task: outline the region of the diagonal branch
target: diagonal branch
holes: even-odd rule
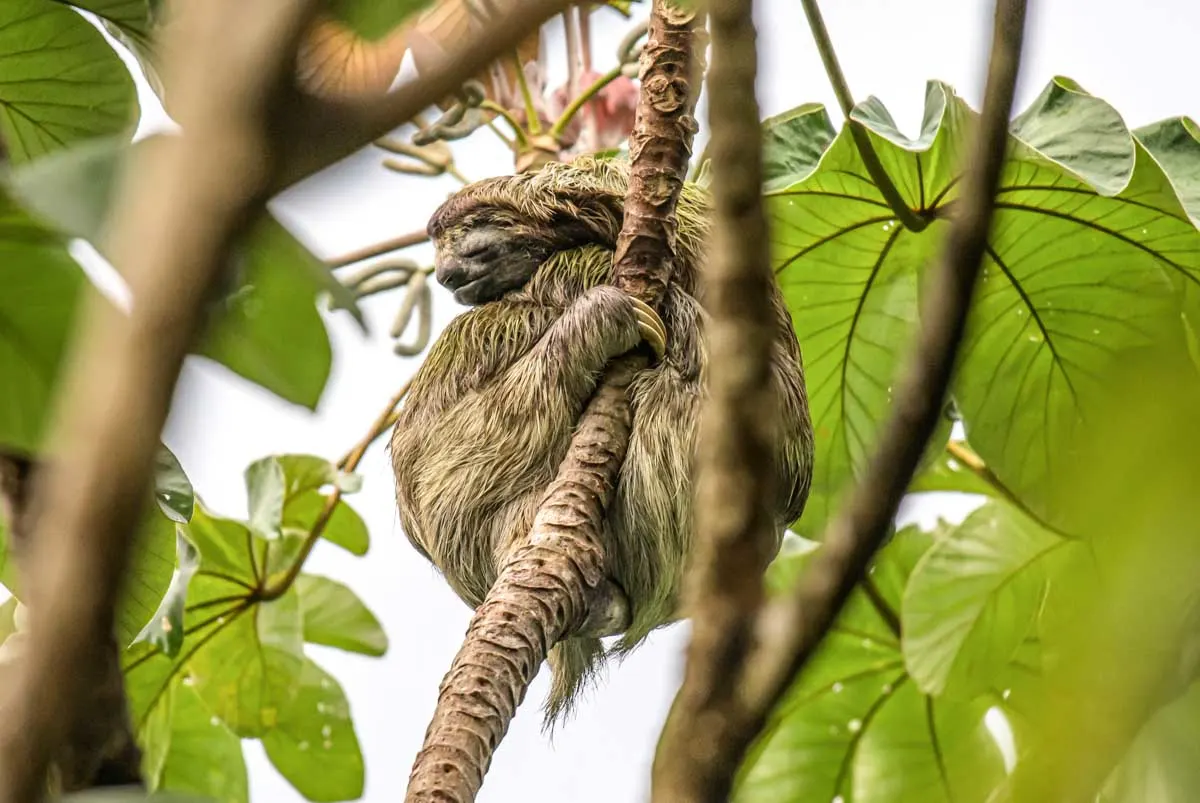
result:
[[[991,223],[995,189],[1006,153],[1009,117],[1019,63],[1025,16],[1025,0],[997,0],[993,41],[983,109],[974,146],[967,163],[958,216],[953,220],[941,258],[930,278],[918,341],[901,378],[895,404],[865,475],[826,530],[821,548],[791,596],[760,608],[753,622],[757,643],[744,648],[734,633],[715,640],[710,651],[694,650],[689,654],[688,677],[706,680],[709,694],[684,687],[677,704],[679,722],[670,723],[656,768],[655,798],[675,802],[727,800],[735,769],[788,687],[816,650],[882,542],[937,421],[952,372]],[[709,565],[694,569],[705,584],[694,597],[725,590],[731,606],[739,600],[730,593],[736,581],[721,578],[720,567]],[[742,608],[724,618],[727,626],[744,626],[748,620]],[[744,550],[754,548],[749,518],[743,519],[746,536],[738,540]],[[721,92],[713,78],[714,113]],[[714,41],[718,41],[718,15],[714,10]],[[683,744],[689,736],[701,746]],[[708,550],[709,561],[721,552]]]
[[[116,212],[111,255],[127,277],[136,301],[129,315],[96,300],[88,306],[74,338],[45,466],[33,479],[30,587],[45,590],[31,605],[30,641],[15,682],[0,702],[0,802],[27,803],[43,797],[47,770],[77,718],[98,670],[90,648],[98,633],[112,633],[114,605],[138,518],[150,484],[154,454],[185,353],[204,323],[204,303],[221,279],[231,244],[260,209],[270,182],[269,127],[282,91],[291,85],[296,48],[316,3],[287,0],[259,0],[251,5],[231,0],[211,0],[181,8],[180,27],[166,66],[184,136],[167,140],[127,174]]]
[[[582,416],[557,476],[547,490],[527,539],[514,553],[472,619],[463,644],[441,686],[437,708],[412,772],[406,801],[469,803],[475,799],[493,754],[550,647],[574,634],[619,632],[628,625],[628,600],[606,576],[600,532],[627,446],[632,422],[626,390],[646,358],[632,355],[614,361]],[[654,305],[667,285],[675,237],[674,209],[684,181],[695,123],[691,115],[696,93],[691,90],[702,52],[696,41],[703,22],[694,12],[674,7],[669,0],[654,0],[643,65],[636,126],[630,138],[631,170],[623,223],[614,254],[614,284]]]

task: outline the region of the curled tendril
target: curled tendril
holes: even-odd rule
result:
[[[470,80],[464,84],[458,93],[454,103],[436,120],[428,126],[417,131],[412,137],[412,143],[417,146],[425,146],[438,141],[450,141],[464,138],[488,122],[489,117],[480,107],[486,99],[485,87],[478,80]]]
[[[376,263],[344,276],[339,279],[359,300],[400,287],[405,287],[406,291],[389,332],[394,341],[393,352],[400,356],[417,356],[429,345],[432,326],[432,298],[428,277],[434,268],[427,266],[421,266],[409,259],[393,259]],[[411,327],[415,312],[417,329],[411,340],[407,342],[400,340]]]

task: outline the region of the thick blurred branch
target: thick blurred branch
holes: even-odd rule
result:
[[[708,5],[712,43],[711,65],[707,77],[714,218],[710,255],[703,278],[705,305],[711,315],[705,335],[710,358],[708,388],[697,447],[695,506],[696,537],[685,602],[692,626],[685,678],[666,725],[653,771],[653,799],[673,802],[726,801],[741,752],[732,742],[738,733],[726,713],[736,710],[738,688],[730,668],[742,665],[752,647],[753,624],[763,598],[761,574],[773,551],[777,526],[773,519],[775,407],[770,358],[774,337],[769,240],[762,195],[761,125],[756,97],[757,55],[751,0],[713,0]]]
[[[290,0],[211,0],[182,7],[182,30],[164,67],[175,99],[174,112],[185,133],[137,160],[125,177],[114,219],[111,260],[122,267],[136,301],[127,317],[110,304],[90,302],[75,333],[44,467],[33,477],[30,586],[43,590],[31,607],[28,650],[4,696],[0,728],[0,802],[31,803],[44,795],[48,765],[56,759],[74,722],[89,714],[82,706],[99,670],[91,650],[99,634],[112,633],[114,606],[136,526],[151,481],[153,458],[184,356],[204,322],[204,304],[221,278],[232,242],[257,213],[271,183],[270,131],[285,89],[291,88],[296,48],[315,4]]]
[[[541,504],[525,543],[516,549],[472,619],[463,644],[441,686],[438,705],[413,769],[406,800],[466,803],[475,799],[493,754],[550,647],[582,631],[606,635],[628,627],[628,600],[606,576],[601,530],[627,447],[632,423],[626,389],[647,360],[643,355],[630,355],[614,361],[580,419],[566,455]],[[684,181],[695,125],[692,112],[703,44],[695,41],[703,23],[694,12],[675,7],[667,0],[654,0],[649,37],[643,56],[642,83],[635,128],[630,138],[631,176],[625,202],[624,221],[614,255],[614,284],[652,305],[657,304],[669,279],[675,232],[674,209]]]
[[[734,773],[780,699],[817,649],[883,541],[938,418],[953,369],[990,228],[994,193],[1006,153],[1009,117],[1018,69],[1025,17],[1025,0],[997,0],[993,41],[983,109],[973,148],[966,162],[958,213],[951,225],[944,250],[924,292],[919,338],[901,375],[893,408],[864,476],[825,531],[822,545],[791,596],[763,606],[753,618],[747,614],[760,591],[722,573],[742,570],[754,545],[754,519],[744,516],[740,535],[720,541],[728,550],[712,550],[696,570],[700,587],[691,597],[701,600],[711,594],[726,601],[718,625],[740,629],[695,646],[689,654],[688,685],[683,690],[656,764],[655,796],[670,803],[727,800]],[[750,36],[747,0],[714,1],[714,43],[719,47],[722,35],[744,42]],[[711,77],[715,117],[726,88]],[[710,565],[718,555],[729,561],[729,566]],[[746,422],[743,437],[755,437],[754,428]],[[709,634],[708,624],[698,624],[701,638]],[[750,242],[755,231],[743,233],[742,242]],[[714,359],[714,383],[721,376]],[[714,180],[720,166],[714,153]],[[714,148],[720,126],[714,125]],[[714,52],[714,66],[722,59]],[[753,340],[746,347],[754,354]]]

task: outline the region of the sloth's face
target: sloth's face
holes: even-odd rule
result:
[[[464,305],[479,305],[500,299],[504,295],[525,285],[549,254],[549,248],[543,243],[522,234],[519,229],[496,224],[478,224],[453,232],[447,232],[436,240],[435,273],[438,281],[453,292],[455,300]]]

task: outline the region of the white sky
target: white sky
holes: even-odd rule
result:
[[[397,524],[390,467],[381,443],[360,464],[365,488],[349,500],[365,519],[373,537],[372,551],[361,560],[322,542],[307,569],[347,582],[380,617],[392,642],[384,659],[371,659],[309,646],[316,660],[340,680],[349,698],[367,769],[366,802],[399,801],[435,702],[438,685],[459,644],[471,613],[409,546]],[[387,400],[419,363],[393,356],[386,333],[400,298],[393,292],[365,303],[373,334],[365,339],[344,315],[329,319],[335,353],[333,374],[316,415],[289,405],[205,360],[190,358],[165,436],[204,499],[223,515],[245,516],[242,470],[250,462],[269,453],[306,452],[337,459],[361,436]],[[601,802],[644,800],[656,737],[678,681],[686,628],[678,626],[657,632],[640,651],[616,667],[551,743],[540,734],[540,705],[548,688],[545,673],[539,676],[493,762],[480,803]],[[1065,74],[1114,105],[1133,127],[1180,113],[1200,117],[1200,93],[1194,57],[1200,5],[1189,0],[1145,0],[1136,4],[1111,0],[1033,0],[1016,110],[1024,108],[1054,74]],[[977,0],[838,0],[822,9],[855,97],[880,96],[905,132],[917,133],[926,79],[944,79],[978,109],[993,3]],[[404,178],[379,166],[383,152],[369,148],[278,198],[274,209],[320,255],[330,257],[421,227],[440,200],[457,186],[453,180]],[[822,101],[840,118],[797,1],[761,0],[758,15],[762,60],[759,89],[763,115],[778,113],[806,101]],[[511,161],[492,135],[485,131],[454,146],[460,167],[471,179],[511,171]],[[253,801],[264,803],[302,800],[271,766],[257,742],[246,742]],[[603,14],[604,45],[595,49],[603,71],[627,24],[615,14]],[[144,131],[163,125],[162,109],[144,84],[140,84]],[[946,498],[919,510],[923,521],[940,514],[957,519],[966,511],[962,499]],[[435,288],[435,334],[458,309],[447,292]]]

